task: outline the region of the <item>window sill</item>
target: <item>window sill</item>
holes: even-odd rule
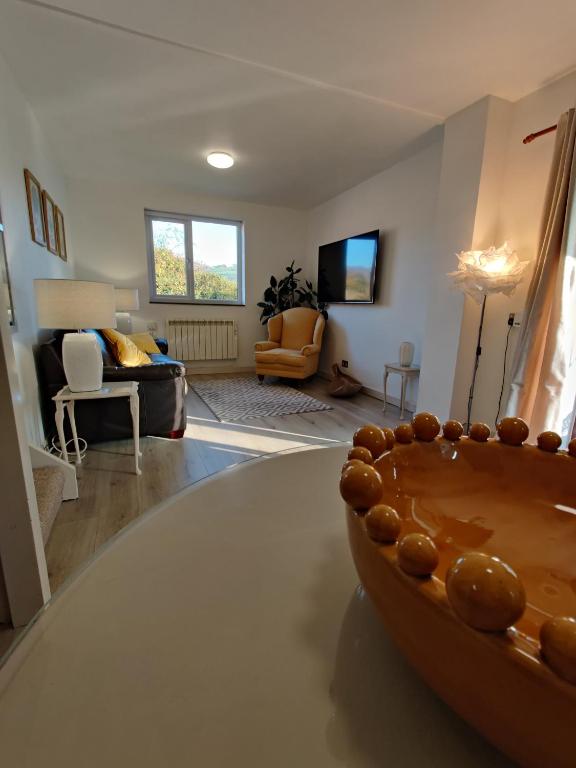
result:
[[[185,305],[208,306],[226,306],[245,307],[247,303],[243,302],[200,300],[192,300],[177,297],[173,298],[149,298],[149,304],[168,304]]]

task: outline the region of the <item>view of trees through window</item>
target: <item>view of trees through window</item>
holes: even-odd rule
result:
[[[239,242],[238,231],[241,226],[238,222],[212,221],[190,217],[179,220],[150,216],[155,298],[181,297],[192,301],[197,300],[220,302],[239,302]]]

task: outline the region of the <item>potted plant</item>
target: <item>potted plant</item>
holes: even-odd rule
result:
[[[301,279],[296,276],[302,272],[302,267],[295,268],[294,261],[286,269],[287,274],[278,280],[273,274],[270,278],[270,283],[264,292],[263,301],[258,302],[257,306],[261,308],[260,320],[264,326],[269,318],[293,307],[308,307],[319,311],[327,319],[327,303],[318,301],[318,295],[310,281],[305,280],[303,286]]]

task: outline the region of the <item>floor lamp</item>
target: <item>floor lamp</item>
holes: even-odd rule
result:
[[[481,305],[481,309],[472,379],[467,405],[466,434],[469,432],[476,379],[482,348],[481,344],[487,297],[491,294],[501,293],[510,296],[521,281],[528,262],[519,260],[515,251],[506,242],[498,248],[493,246],[486,250],[463,251],[457,254],[458,266],[456,271],[448,273],[457,287]]]

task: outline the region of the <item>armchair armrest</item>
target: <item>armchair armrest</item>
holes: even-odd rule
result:
[[[308,344],[303,347],[300,351],[302,355],[307,356],[305,357],[311,356],[320,352],[320,346],[317,344]]]
[[[279,343],[271,341],[262,341],[260,342],[256,342],[254,346],[255,351],[266,351],[280,347]]]

